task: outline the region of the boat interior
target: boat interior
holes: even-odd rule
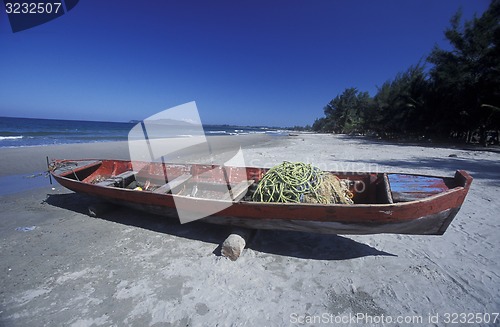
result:
[[[259,181],[269,169],[265,168],[245,167],[227,167],[210,165],[188,164],[174,164],[104,160],[87,160],[85,161],[57,161],[52,168],[54,173],[63,177],[98,186],[120,188],[139,191],[146,191],[159,194],[174,194],[195,197],[239,201],[252,201],[252,195],[256,188]],[[387,204],[412,201],[418,200],[445,192],[455,187],[460,186],[456,178],[446,178],[406,174],[354,172],[332,173],[347,182],[354,204]]]

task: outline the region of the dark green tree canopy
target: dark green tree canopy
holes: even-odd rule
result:
[[[499,107],[500,94],[500,0],[491,1],[490,5],[480,18],[475,17],[470,21],[462,23],[460,11],[451,18],[451,27],[445,31],[445,36],[453,47],[451,51],[443,50],[436,46],[428,57],[428,61],[434,65],[430,72],[433,85],[435,107],[440,113],[438,120],[447,116],[452,123],[443,125],[449,129],[460,131],[472,129],[485,125],[491,128],[498,128],[498,124],[492,118],[490,108],[483,105]]]
[[[449,28],[443,33],[453,49],[447,50],[435,46],[426,61],[431,65],[429,71],[420,63],[411,67],[380,86],[374,97],[353,87],[345,89],[343,93],[338,95],[325,106],[324,111],[325,116],[315,121],[312,128],[316,131],[342,133],[374,131],[382,135],[407,134],[417,135],[460,136],[475,130],[500,129],[500,0],[493,0],[487,10],[479,17],[474,17],[471,21],[462,22],[462,16],[460,11],[451,18]]]
[[[340,95],[339,95],[332,100],[325,106],[324,111],[326,117],[328,129],[337,133],[348,133],[357,131],[362,129],[364,124],[364,116],[370,105],[371,99],[367,92],[361,92],[354,88],[348,88]]]

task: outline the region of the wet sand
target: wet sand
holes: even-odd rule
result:
[[[465,169],[475,178],[462,209],[443,236],[368,235],[364,236],[339,236],[277,231],[258,231],[235,263],[220,256],[220,245],[228,234],[228,228],[195,222],[180,226],[175,220],[118,208],[99,218],[90,218],[85,211],[96,200],[69,191],[55,184],[1,196],[0,213],[0,326],[83,326],[138,325],[142,326],[287,325],[375,325],[428,325],[445,326],[450,314],[490,314],[491,320],[500,309],[500,240],[498,236],[500,204],[500,154],[479,149],[461,149],[428,145],[391,144],[362,138],[333,135],[302,134],[294,137],[247,140],[242,149],[248,166],[271,166],[286,160],[312,163],[323,169],[339,170],[409,172],[453,176],[455,169]],[[127,143],[101,143],[0,150],[2,176],[34,173],[45,169],[45,155],[54,158],[128,158]],[[232,144],[216,149],[216,158],[226,158],[234,149],[232,140],[224,139]],[[396,319],[418,319],[409,324],[395,323]]]

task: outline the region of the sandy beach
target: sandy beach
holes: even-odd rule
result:
[[[399,144],[342,135],[301,134],[284,137],[250,137],[236,140],[226,135],[214,142],[215,159],[227,157],[236,143],[241,145],[248,166],[272,166],[285,160],[307,162],[326,170],[347,171],[390,171],[452,176],[457,169],[465,169],[475,178],[461,210],[443,236],[368,235],[364,236],[325,235],[278,231],[257,231],[240,258],[234,262],[220,256],[220,245],[228,235],[229,228],[196,222],[182,225],[174,220],[119,208],[99,218],[89,218],[86,208],[96,200],[69,191],[56,184],[50,186],[45,176],[35,177],[37,187],[14,193],[8,191],[9,183],[1,185],[6,191],[0,198],[0,326],[319,326],[323,325],[348,326],[457,326],[464,317],[473,325],[500,326],[500,240],[498,236],[500,204],[500,152],[470,147],[466,148],[428,144]],[[0,180],[10,181],[9,176],[29,175],[46,170],[45,158],[129,158],[126,142],[103,143],[0,149]]]

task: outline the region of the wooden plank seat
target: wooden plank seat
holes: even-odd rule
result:
[[[385,173],[383,174],[384,190],[384,203],[388,203],[390,204],[394,203],[393,197],[391,191],[389,179],[387,174]]]
[[[388,178],[393,201],[396,202],[403,202],[414,201],[441,193],[449,190],[443,178],[413,175],[399,174],[388,174]]]
[[[153,193],[164,194],[170,192],[174,192],[181,186],[187,182],[192,178],[192,174],[188,173],[185,173],[154,190],[153,189]]]
[[[138,173],[134,171],[127,171],[122,173],[115,176],[109,178],[96,184],[96,185],[106,187],[119,187],[123,188],[125,187],[133,181],[135,180],[135,175]]]
[[[254,183],[254,180],[244,180],[239,183],[235,186],[231,188],[231,191],[225,194],[222,198],[222,200],[227,201],[232,201],[237,202],[242,199],[245,195],[248,189],[248,187]],[[231,197],[232,194],[232,199]]]

